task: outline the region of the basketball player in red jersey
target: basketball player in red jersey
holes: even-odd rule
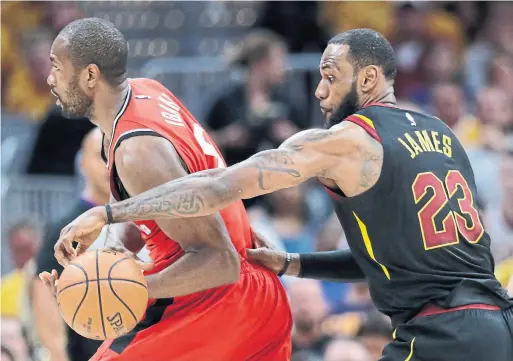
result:
[[[132,332],[114,340],[107,340],[92,359],[124,361],[201,360],[225,361],[232,360],[289,360],[291,351],[290,338],[292,322],[286,294],[275,274],[261,267],[250,265],[246,260],[246,248],[252,246],[252,233],[245,210],[240,201],[211,216],[178,220],[157,220],[137,222],[155,267],[146,273],[150,302],[145,317]],[[102,130],[104,156],[110,172],[112,196],[119,201],[188,174],[204,170],[226,167],[224,161],[216,147],[200,125],[170,91],[156,81],[148,79],[128,79],[126,73],[128,47],[124,36],[110,23],[94,17],[73,22],[62,30],[54,42],[50,55],[53,65],[48,81],[64,114],[71,117],[87,117]],[[195,211],[198,206],[193,199],[183,201],[183,211]],[[45,283],[53,285],[55,280],[47,273]]]

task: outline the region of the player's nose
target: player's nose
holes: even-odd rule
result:
[[[318,85],[315,92],[315,96],[320,100],[322,100],[326,98],[327,96],[327,89],[324,85],[323,87],[322,80]]]
[[[55,78],[52,73],[50,73],[47,78],[47,84],[52,88],[56,87],[55,86]]]

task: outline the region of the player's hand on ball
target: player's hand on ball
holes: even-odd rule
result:
[[[57,293],[58,279],[58,274],[56,270],[52,270],[51,273],[47,272],[46,271],[39,274],[39,277],[43,283],[47,286],[53,296],[56,297]]]
[[[74,258],[84,253],[89,247],[99,236],[104,225],[107,225],[107,216],[104,207],[95,207],[82,214],[72,222],[62,229],[59,239],[54,246],[55,256],[57,260],[61,265],[65,266]],[[73,248],[73,241],[78,243],[77,249]]]

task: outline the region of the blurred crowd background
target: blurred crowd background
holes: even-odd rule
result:
[[[1,275],[2,361],[79,360],[77,354],[56,351],[64,340],[47,337],[55,331],[38,325],[38,314],[49,312],[50,306],[38,299],[35,257],[43,239],[54,238],[60,221],[86,192],[93,192],[98,200],[109,194],[99,157],[99,147],[89,145],[87,135],[93,127],[87,119],[71,120],[63,118],[46,83],[51,64],[48,56],[53,38],[69,21],[92,15],[112,21],[126,36],[130,49],[130,76],[156,78],[177,95],[212,135],[230,165],[264,149],[275,147],[300,129],[321,126],[320,112],[313,92],[319,79],[318,64],[327,40],[340,31],[367,26],[383,33],[396,48],[399,68],[395,87],[400,107],[434,114],[449,125],[467,149],[476,179],[483,218],[491,237],[497,275],[505,287],[513,286],[513,2],[251,2],[206,1],[200,2],[105,1],[101,2],[1,2],[1,128],[2,214]],[[388,319],[375,311],[365,284],[341,284],[284,278],[295,320],[293,339],[293,361],[369,361],[379,359],[383,347],[393,334]],[[254,228],[282,249],[292,252],[326,251],[347,247],[343,231],[333,215],[330,200],[315,181],[246,202]],[[53,255],[52,248],[39,250],[40,254]]]

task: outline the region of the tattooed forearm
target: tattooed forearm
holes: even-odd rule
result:
[[[147,196],[141,199],[134,197],[125,201],[113,204],[112,207],[112,214],[115,222],[122,222],[130,220],[134,220],[153,219],[163,217],[176,216],[171,218],[177,218],[181,216],[194,216],[201,212],[205,204],[202,199],[200,192],[195,190],[178,190],[174,192],[172,188],[158,194],[152,195],[153,190],[149,191]]]

